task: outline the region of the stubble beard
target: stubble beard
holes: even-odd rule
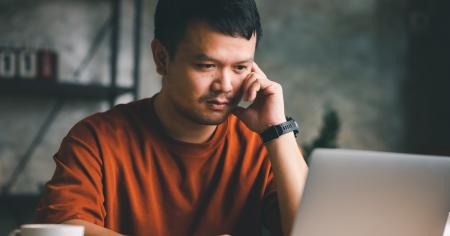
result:
[[[221,112],[223,114],[202,114],[201,111],[195,110],[191,110],[183,108],[177,109],[182,116],[185,117],[191,121],[191,122],[196,123],[202,125],[218,125],[226,121],[231,111],[235,106],[231,104],[229,108],[225,111]],[[212,112],[215,113],[220,113],[218,112]]]
[[[179,106],[176,109],[182,117],[186,117],[188,119],[192,122],[202,125],[218,125],[226,121],[232,110],[237,106],[238,102],[238,97],[228,97],[229,105],[228,109],[222,112],[215,111],[206,111],[206,113],[212,113],[210,114],[205,114],[200,110],[194,108],[190,109],[185,107]],[[201,97],[198,101],[199,107],[203,107],[207,110],[207,100],[217,97],[212,95],[207,95]],[[214,113],[223,113],[221,114],[212,114]]]

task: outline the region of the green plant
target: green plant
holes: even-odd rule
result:
[[[337,148],[337,137],[339,132],[340,126],[340,122],[339,117],[336,111],[332,108],[328,106],[325,110],[323,117],[323,121],[321,129],[318,137],[312,141],[312,143],[304,145],[304,153],[305,159],[308,164],[309,158],[312,152],[316,148]]]

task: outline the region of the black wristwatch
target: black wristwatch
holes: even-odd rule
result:
[[[282,135],[290,132],[294,132],[295,138],[299,132],[299,127],[296,121],[290,117],[287,117],[287,121],[277,125],[272,126],[263,131],[260,135],[264,143],[266,143],[281,136]]]

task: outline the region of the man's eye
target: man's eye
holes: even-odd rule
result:
[[[247,66],[242,65],[238,65],[237,67],[236,65],[236,70],[238,70],[240,72],[246,71],[247,70]]]
[[[197,67],[201,69],[211,69],[215,67],[215,65],[213,64],[196,64]]]

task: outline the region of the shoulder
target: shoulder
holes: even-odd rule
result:
[[[144,99],[125,104],[121,104],[117,105],[109,110],[103,112],[99,112],[91,115],[81,120],[73,126],[69,132],[69,136],[75,135],[84,137],[87,135],[102,135],[113,136],[117,135],[117,132],[121,132],[130,128],[134,124],[138,124],[140,119],[141,121],[144,108],[149,102],[148,99]]]

